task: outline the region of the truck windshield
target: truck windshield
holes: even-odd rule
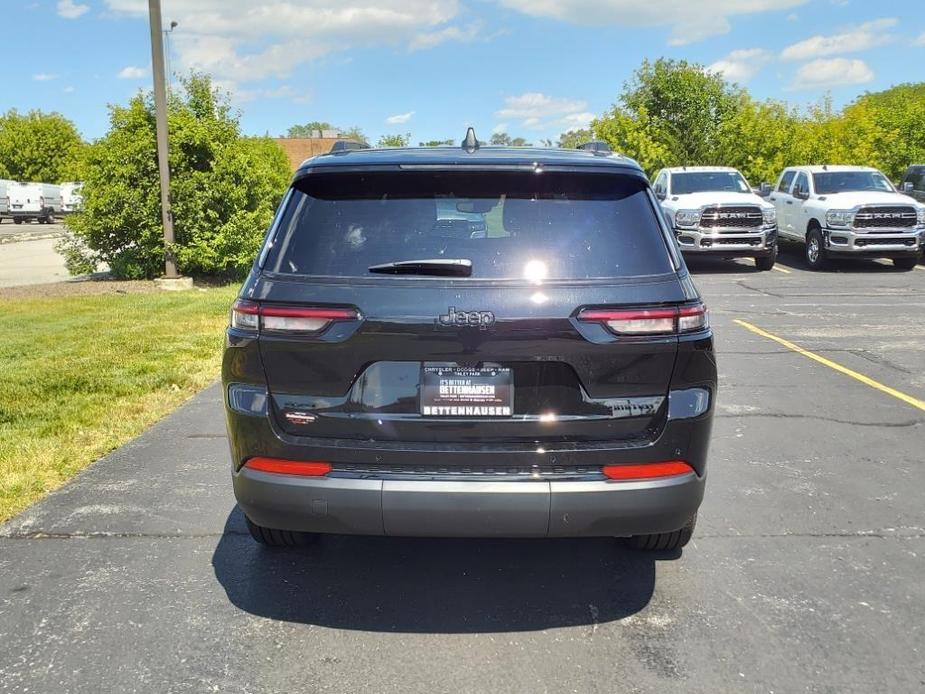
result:
[[[388,274],[433,273],[439,259],[466,259],[470,264],[466,276],[475,279],[579,279],[661,274],[673,271],[668,250],[645,181],[633,176],[606,174],[495,172],[375,172],[314,174],[296,182],[263,267],[273,273],[319,276],[385,278]]]
[[[871,171],[841,171],[837,172],[813,173],[814,188],[817,195],[826,195],[844,192],[869,191],[895,192],[893,187],[882,173]]]
[[[743,176],[737,172],[698,172],[678,173],[672,174],[671,189],[671,195],[679,195],[703,192],[714,192],[719,191],[723,192],[750,193],[751,191]]]

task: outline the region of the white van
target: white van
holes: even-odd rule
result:
[[[39,183],[13,183],[8,189],[10,213],[15,223],[20,224],[31,219],[35,219],[41,223],[47,224],[53,222],[56,214],[63,214],[63,203],[60,186],[51,184]]]
[[[8,192],[9,186],[15,183],[13,180],[0,179],[0,222],[6,216],[10,216],[10,212]]]
[[[61,191],[63,211],[66,215],[80,210],[83,202],[83,197],[81,193],[83,184],[79,182],[67,182],[61,184]]]

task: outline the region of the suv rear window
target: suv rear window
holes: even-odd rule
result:
[[[371,265],[419,259],[464,258],[472,261],[472,278],[521,278],[534,276],[539,262],[547,279],[581,279],[669,273],[673,270],[668,250],[644,181],[627,175],[547,172],[389,172],[317,173],[296,181],[263,268],[269,272],[317,276],[356,277],[384,277],[368,272]]]

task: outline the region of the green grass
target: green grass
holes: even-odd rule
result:
[[[162,292],[0,300],[0,521],[5,520],[73,476],[84,467],[134,437],[219,376],[223,329],[236,287],[223,287],[174,293]]]

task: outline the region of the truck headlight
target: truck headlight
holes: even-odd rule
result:
[[[767,225],[776,223],[776,209],[772,207],[773,208],[766,208],[762,210],[763,218],[763,222]]]
[[[919,207],[917,210],[917,221],[918,225],[925,225],[925,207]]]
[[[697,227],[700,221],[701,213],[699,210],[679,210],[675,216],[675,223],[678,227],[689,228],[693,228]]]
[[[826,222],[827,226],[836,227],[846,227],[850,224],[852,213],[850,210],[831,210],[826,213]]]

